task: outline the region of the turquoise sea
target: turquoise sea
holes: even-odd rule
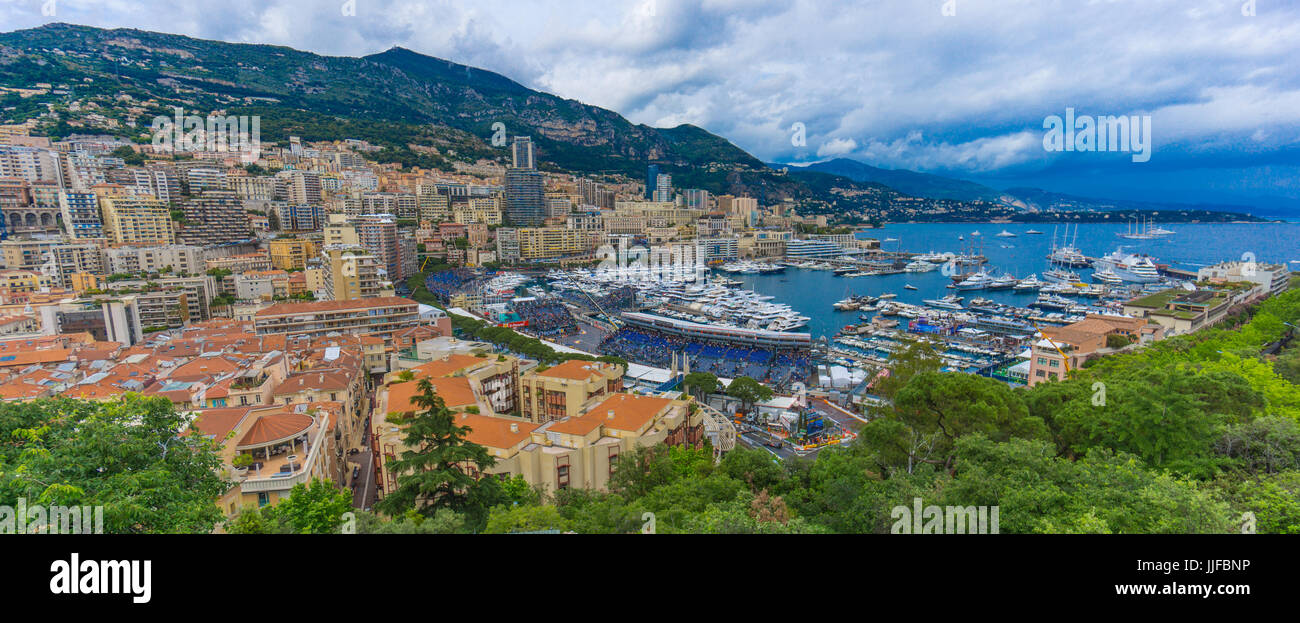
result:
[[[1083,224],[1069,229],[1072,243],[1089,257],[1099,257],[1122,247],[1126,251],[1149,254],[1156,262],[1191,271],[1226,260],[1239,260],[1249,253],[1260,263],[1286,263],[1300,259],[1300,223],[1266,224],[1163,224],[1175,234],[1150,240],[1130,240],[1117,237],[1128,229],[1122,224]],[[860,323],[858,312],[837,312],[830,306],[848,294],[871,294],[896,293],[899,301],[916,304],[954,292],[945,287],[952,281],[939,271],[858,278],[837,277],[829,271],[788,268],[783,274],[730,276],[742,280],[745,288],[776,297],[812,319],[807,328],[813,336],[834,335],[843,325]],[[1064,227],[1047,224],[982,224],[897,224],[861,233],[859,237],[880,239],[884,249],[925,253],[930,251],[959,253],[970,248],[971,240],[982,240],[982,253],[989,259],[988,270],[999,275],[1006,271],[1021,278],[1048,269],[1046,257],[1052,247],[1053,229],[1057,229],[1057,242],[1064,236]],[[1036,294],[1005,291],[963,292],[968,299],[981,296],[1009,304],[1024,305],[1033,301]],[[1018,235],[1013,238],[995,237],[1003,229]],[[1075,269],[1086,280],[1092,269]],[[1024,232],[1035,229],[1045,234],[1029,235]],[[1290,263],[1292,270],[1300,270],[1300,263]],[[905,290],[904,284],[916,286],[917,290]]]

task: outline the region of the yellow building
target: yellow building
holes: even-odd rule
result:
[[[71,288],[75,293],[80,293],[86,290],[99,289],[101,284],[99,276],[91,273],[80,272],[69,274]]]
[[[703,442],[702,415],[693,414],[686,400],[621,393],[621,366],[573,360],[539,373],[524,374],[530,393],[542,387],[544,397],[551,396],[547,387],[556,387],[565,398],[563,416],[540,421],[502,415],[506,412],[492,404],[491,390],[502,390],[514,361],[502,362],[491,356],[451,355],[412,369],[412,374],[390,373],[390,384],[377,393],[371,432],[379,463],[380,494],[396,489],[396,475],[388,471],[387,464],[405,451],[403,430],[388,419],[422,411],[414,400],[419,395],[419,378],[428,378],[435,392],[456,415],[457,425],[468,427],[467,440],[485,447],[498,462],[485,473],[505,477],[519,476],[550,491],[566,488],[605,489],[621,455],[637,447],[663,443],[697,445]]]
[[[313,479],[328,479],[340,484],[347,481],[333,433],[338,415],[327,408],[311,408],[308,404],[295,406],[245,407],[207,409],[196,412],[194,423],[200,434],[217,441],[224,468],[235,483],[217,502],[226,517],[237,515],[244,508],[269,506],[287,498],[295,484],[309,484]]]
[[[615,364],[577,360],[571,360],[540,371],[533,371],[523,375],[520,382],[520,412],[524,418],[537,423],[577,416],[586,411],[609,395],[622,391],[623,367]]]
[[[471,199],[465,204],[458,204],[453,211],[453,218],[456,223],[467,224],[475,223],[489,225],[500,225],[502,221],[500,202],[496,197],[478,198]]]
[[[590,238],[586,232],[556,227],[545,227],[543,228],[522,228],[518,229],[519,251],[521,259],[544,259],[579,254],[590,250]]]
[[[35,292],[54,287],[53,278],[38,272],[26,270],[0,270],[0,287],[11,293],[24,293]]]
[[[270,241],[268,245],[272,266],[281,270],[298,270],[305,269],[307,261],[318,253],[315,243],[311,240],[299,238],[278,238]]]
[[[324,235],[324,246],[339,245],[355,246],[360,244],[359,236],[355,227],[348,222],[346,215],[342,214],[330,214],[328,223],[325,228]]]
[[[175,243],[175,235],[169,209],[166,204],[156,199],[119,195],[100,196],[105,232],[110,242],[117,244],[137,244],[158,245]]]

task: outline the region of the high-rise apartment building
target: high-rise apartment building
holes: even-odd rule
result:
[[[534,146],[530,137],[516,136],[512,144],[512,167],[516,169],[526,169],[531,170],[536,168],[535,163]]]
[[[97,197],[93,192],[81,192],[68,190],[60,193],[59,202],[64,225],[70,237],[74,239],[96,239],[105,237],[105,231],[99,204]]]
[[[233,191],[217,190],[209,190],[201,193],[197,196],[186,201],[184,205],[185,223],[180,235],[183,242],[202,245],[217,245],[247,240],[253,237],[248,218],[241,201]]]
[[[518,226],[534,226],[542,224],[546,217],[542,174],[534,170],[510,169],[506,171],[506,202],[505,217],[512,224]]]
[[[119,195],[99,196],[106,236],[110,242],[118,244],[171,244],[176,241],[168,206],[157,199]]]

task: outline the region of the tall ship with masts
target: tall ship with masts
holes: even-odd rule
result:
[[[1062,238],[1062,246],[1056,246],[1056,232],[1054,228],[1052,249],[1047,258],[1053,264],[1070,268],[1081,268],[1090,266],[1090,261],[1075,245],[1078,233],[1078,225],[1075,226],[1074,240],[1070,241],[1069,227],[1067,224],[1065,234]]]

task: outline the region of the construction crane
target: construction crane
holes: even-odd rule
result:
[[[1069,370],[1069,359],[1060,347],[1056,344],[1054,340],[1050,339],[1046,335],[1037,324],[1031,320],[1030,323],[1037,331],[1043,335],[1043,339],[1047,340],[1063,359],[1062,363],[1064,367],[1064,373],[1068,378]]]
[[[617,320],[603,309],[599,304],[591,295],[589,292],[584,289],[579,291],[581,291],[597,310],[616,330],[623,328],[622,322]]]

